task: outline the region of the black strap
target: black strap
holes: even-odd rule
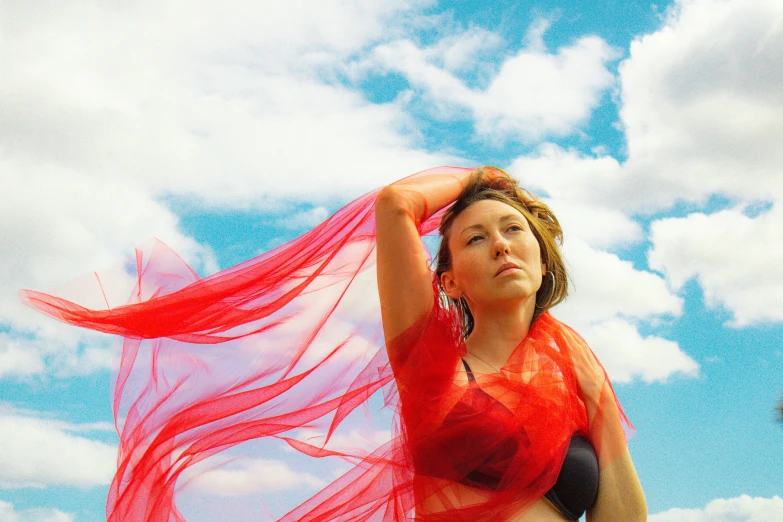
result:
[[[463,357],[462,361],[466,371],[469,382],[473,382],[475,379],[471,369]]]

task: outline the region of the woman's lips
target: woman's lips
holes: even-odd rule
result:
[[[512,271],[517,270],[520,268],[518,266],[512,263],[506,263],[502,265],[501,266],[497,272],[496,271],[495,277],[499,276],[505,273],[511,272]]]

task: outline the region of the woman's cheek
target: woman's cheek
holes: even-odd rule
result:
[[[461,285],[461,290],[471,298],[475,299],[486,293],[487,290],[480,277],[480,266],[476,263],[466,259],[463,265],[464,269],[460,275]]]

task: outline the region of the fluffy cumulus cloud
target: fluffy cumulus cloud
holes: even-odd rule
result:
[[[783,181],[780,143],[783,138],[783,94],[779,87],[783,76],[783,4],[774,0],[678,0],[669,10],[661,28],[632,42],[629,57],[620,64],[620,124],[625,134],[627,157],[621,162],[608,155],[590,155],[551,144],[541,144],[534,153],[516,159],[509,167],[528,187],[548,196],[554,208],[562,207],[566,231],[596,249],[612,249],[636,244],[646,238],[633,216],[666,210],[680,200],[696,206],[704,205],[715,194],[732,202],[730,210],[701,212],[676,218],[661,218],[651,224],[649,267],[662,273],[672,291],[679,291],[687,280],[694,279],[702,286],[708,305],[728,309],[736,326],[783,319],[780,303],[781,282],[778,267],[781,263],[780,240],[783,223]]]
[[[783,288],[779,267],[783,258],[780,239],[783,231],[783,176],[783,159],[779,145],[783,137],[783,96],[779,88],[783,75],[783,4],[773,0],[737,1],[682,0],[675,5],[664,28],[633,43],[631,57],[621,67],[623,107],[622,116],[628,142],[629,159],[625,166],[629,179],[643,179],[656,190],[639,191],[654,207],[674,198],[701,200],[711,194],[721,194],[733,201],[734,207],[720,212],[700,212],[677,218],[663,218],[651,224],[650,266],[664,273],[674,289],[692,278],[702,286],[707,304],[731,312],[733,326],[783,320],[779,296]]]
[[[649,522],[775,522],[783,520],[783,500],[778,495],[771,498],[753,497],[743,495],[739,497],[728,499],[717,499],[710,502],[702,509],[684,509],[676,508],[649,516]]]
[[[571,134],[589,119],[592,109],[598,106],[602,95],[615,81],[606,64],[616,58],[616,52],[603,40],[594,36],[586,36],[553,52],[545,48],[542,37],[549,24],[546,20],[540,20],[529,30],[524,47],[507,56],[497,68],[482,67],[479,62],[483,52],[494,50],[496,54],[501,53],[499,37],[485,30],[470,30],[459,36],[452,36],[429,47],[422,48],[411,40],[401,40],[376,47],[370,60],[374,67],[403,74],[416,92],[420,92],[437,118],[469,117],[473,119],[477,136],[493,141],[504,141],[510,138],[525,141],[532,141],[548,135],[562,136]],[[469,79],[459,73],[470,62],[479,79]]]
[[[779,269],[783,264],[783,212],[778,204],[774,208],[755,217],[751,217],[736,209],[722,211],[711,214],[695,213],[683,218],[669,218],[656,221],[651,228],[651,241],[653,246],[649,254],[650,265],[666,274],[667,279],[678,289],[691,278],[696,278],[703,289],[708,306],[720,307],[731,312],[734,325],[741,326],[766,321],[783,321],[783,304],[779,298],[783,293],[783,275]]]
[[[354,452],[357,450],[370,451],[374,450],[391,439],[391,432],[387,430],[352,429],[346,433],[335,433],[331,436],[327,445],[323,445],[326,438],[326,433],[320,431],[309,429],[304,429],[298,431],[293,438],[318,447],[324,447],[329,450]],[[293,451],[290,447],[285,447],[285,451]]]
[[[780,173],[783,157],[779,144],[783,136],[783,94],[780,89],[783,76],[783,4],[775,0],[680,0],[675,3],[663,28],[634,42],[630,50],[630,58],[621,64],[622,106],[621,115],[628,145],[628,172],[633,181],[645,179],[653,191],[639,191],[638,202],[656,206],[667,204],[672,198],[699,199],[716,192],[743,198],[766,198],[783,193]]]
[[[516,176],[526,188],[537,194],[545,194],[550,197],[556,209],[558,202],[564,206],[577,205],[604,212],[615,212],[614,225],[603,234],[584,234],[599,246],[611,246],[613,241],[624,244],[640,237],[637,231],[631,232],[636,226],[627,215],[632,210],[625,206],[626,201],[633,200],[635,192],[641,188],[624,184],[627,177],[623,164],[611,156],[588,156],[573,150],[569,150],[551,143],[542,143],[533,153],[514,159],[508,168],[509,172]],[[611,239],[619,234],[618,239]]]
[[[67,513],[51,508],[34,508],[21,510],[17,510],[12,503],[0,500],[0,522],[73,522],[75,519],[75,514]]]
[[[52,374],[58,377],[85,375],[97,371],[111,369],[112,357],[110,343],[106,338],[95,335],[84,335],[79,332],[75,333],[66,327],[51,324],[46,332],[53,335],[57,330],[63,334],[57,340],[47,339],[39,335],[26,335],[0,332],[0,378],[11,377],[18,379],[27,379]]]
[[[630,318],[642,319],[650,316],[669,315],[675,316],[681,313],[681,299],[671,293],[661,277],[650,272],[635,269],[631,262],[620,259],[617,255],[595,249],[577,239],[564,244],[564,254],[572,279],[573,296],[563,306],[563,312],[576,318],[578,314],[582,321],[591,322],[611,318],[617,315]],[[635,291],[629,292],[629,287]]]
[[[283,6],[274,2],[234,1],[228,6],[171,0],[152,10],[145,5],[92,7],[90,12],[65,6],[43,12],[22,5],[6,8],[9,21],[3,58],[11,75],[5,78],[0,100],[5,122],[1,137],[7,154],[46,159],[60,167],[71,167],[90,179],[105,178],[138,183],[153,193],[192,194],[212,203],[235,205],[257,202],[270,195],[317,198],[347,190],[356,191],[433,163],[439,157],[415,150],[404,133],[410,123],[396,106],[369,104],[359,93],[330,80],[350,55],[373,42],[381,34],[394,34],[394,29],[383,30],[413,7],[405,2],[376,2],[369,6],[332,1]],[[61,168],[53,174],[65,176]]]
[[[637,377],[647,382],[667,380],[671,375],[698,376],[699,365],[681,349],[677,343],[657,336],[642,336],[638,330],[639,324],[671,319],[682,313],[682,299],[671,293],[663,279],[656,274],[634,268],[630,262],[622,260],[615,254],[596,249],[580,239],[573,239],[565,244],[564,253],[572,282],[569,298],[553,310],[554,315],[577,329],[590,344],[615,382],[628,382]]]
[[[108,484],[113,476],[117,453],[116,447],[101,441],[86,437],[83,433],[112,431],[113,426],[105,424],[72,424],[41,417],[27,412],[18,412],[4,408],[0,413],[0,446],[3,450],[0,454],[0,487],[11,488],[57,486],[65,485],[86,488]]]
[[[192,471],[193,477],[188,484],[203,493],[224,497],[229,497],[245,495],[253,493],[299,489],[305,488],[315,490],[326,485],[325,481],[307,472],[293,470],[288,464],[280,460],[254,459],[244,459],[217,469],[208,469],[202,472],[200,467]]]
[[[641,336],[635,323],[616,318],[590,324],[583,328],[581,332],[599,357],[612,380],[617,383],[629,382],[635,378],[640,378],[646,382],[664,382],[674,375],[685,377],[696,377],[699,373],[699,365],[674,342],[658,336]]]
[[[519,160],[519,166],[533,167],[549,175],[529,179],[531,183],[555,197],[583,200],[613,207],[630,213],[649,212],[667,208],[677,199],[702,203],[712,194],[721,193],[730,198],[750,201],[780,198],[783,193],[780,171],[783,159],[779,144],[783,136],[783,96],[779,88],[783,75],[783,63],[779,58],[783,51],[783,4],[774,0],[679,0],[671,7],[661,29],[637,39],[631,44],[629,57],[619,65],[620,122],[626,142],[626,157],[623,163],[605,155],[590,156],[545,144],[535,153]]]
[[[309,201],[342,200],[431,165],[451,162],[449,157],[418,150],[413,141],[417,133],[411,119],[395,104],[371,104],[360,94],[333,79],[352,54],[372,44],[381,35],[392,38],[400,22],[426,2],[347,3],[335,1],[290,3],[233,1],[228,5],[172,0],[161,3],[71,5],[52,3],[44,10],[19,2],[1,5],[0,59],[5,65],[0,90],[0,170],[5,188],[0,193],[0,329],[11,331],[0,340],[3,375],[27,376],[48,371],[68,373],[57,361],[86,359],[80,367],[107,368],[108,354],[94,337],[62,329],[21,306],[16,295],[19,287],[49,290],[91,269],[121,266],[133,247],[156,235],[203,273],[218,269],[211,251],[182,232],[178,218],[166,202],[176,197],[197,205],[270,208],[279,210],[286,200]],[[297,219],[306,226],[324,214],[318,210]]]

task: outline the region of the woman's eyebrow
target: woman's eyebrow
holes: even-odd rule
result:
[[[462,235],[466,232],[476,229],[483,230],[484,226],[480,224],[475,224],[466,227],[461,231],[460,235]]]
[[[465,227],[460,233],[461,236],[466,232],[470,231],[474,229],[478,229],[483,230],[485,227],[481,224],[476,224]],[[506,214],[499,219],[500,222],[503,222],[515,219],[519,220],[522,216],[515,214]]]

